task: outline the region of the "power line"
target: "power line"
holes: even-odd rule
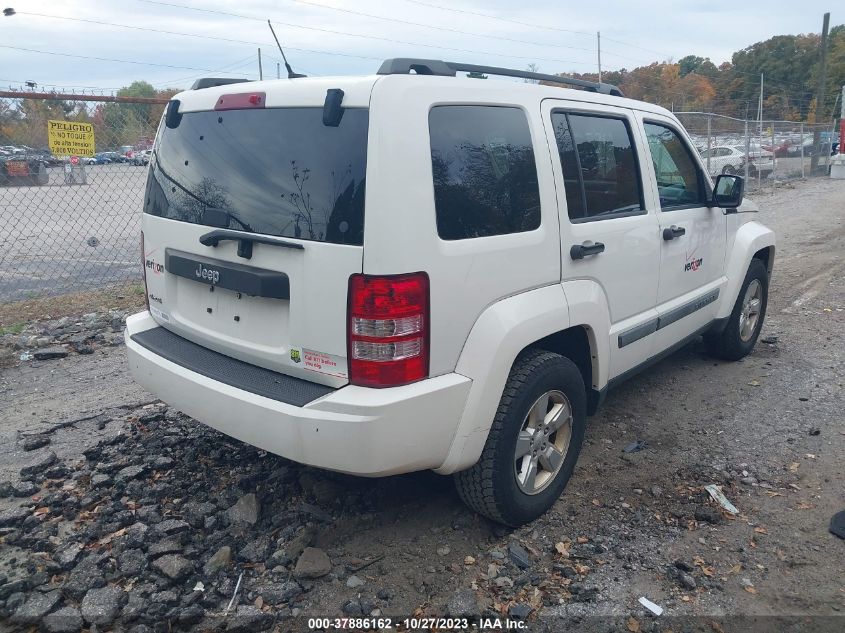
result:
[[[256,46],[265,46],[269,45],[267,41],[261,42],[190,33],[165,30],[148,27],[144,27],[87,19],[19,11],[16,15],[23,15],[95,24],[103,26],[116,27],[179,36],[189,37]],[[292,50],[298,51],[357,58],[381,60],[380,58],[322,50],[288,47]],[[257,18],[201,9],[194,9],[200,11],[208,11],[252,20]],[[179,7],[182,8],[193,9],[192,7]]]
[[[418,5],[450,12],[471,15],[500,21],[513,24],[555,32],[559,32],[590,37],[594,37],[595,33],[586,31],[567,29],[534,23],[525,22],[509,18],[506,18],[482,12],[443,6],[419,0],[404,0],[407,2]],[[671,57],[666,54],[622,41],[607,37],[604,39],[626,46],[628,46],[657,54],[663,57]],[[631,61],[643,62],[639,60],[615,53],[607,51],[603,51],[606,55],[610,55]],[[326,6],[303,1],[304,4],[315,4],[315,6],[324,6],[324,8],[331,8]],[[301,0],[291,0],[298,3]],[[591,51],[594,49],[581,49]]]
[[[346,9],[297,0],[289,0],[293,2],[365,17],[384,20],[414,26],[439,30],[458,34],[523,44],[559,48],[565,48],[592,52],[593,49],[561,44],[548,44],[502,36],[471,32],[445,27],[420,23]],[[259,18],[224,11],[187,6],[158,0],[137,0],[144,3],[175,7],[191,10],[256,20],[264,21],[265,18]],[[372,39],[380,39],[400,43],[421,46],[431,46],[431,45],[409,42],[404,42],[387,38],[336,31],[328,31],[339,34]],[[273,17],[274,22],[298,28],[305,28],[317,30],[323,30],[296,24],[286,23]],[[552,61],[568,61],[566,60],[548,60]],[[487,54],[493,54],[482,51],[478,51]],[[511,57],[507,55],[499,55]]]
[[[204,72],[215,72],[214,70],[202,68],[165,64],[150,62],[143,62],[132,60],[125,60],[110,58],[87,56],[75,54],[52,51],[48,51],[7,45],[0,45],[0,48],[23,51],[63,57],[68,57],[98,61],[104,61],[146,66],[152,66],[188,70],[194,70]]]
[[[374,35],[368,35],[318,27],[308,26],[283,21],[272,17],[273,22],[287,27],[332,34],[420,47],[474,54],[532,61],[542,61],[590,66],[592,62],[555,58],[508,54],[482,50],[460,48],[434,44],[402,40]],[[265,18],[224,11],[189,6],[155,0],[137,0],[147,3],[249,20],[264,22]],[[523,40],[478,34],[433,26],[429,28],[438,28],[460,34],[497,39],[538,46],[570,48],[589,51],[590,49],[560,45],[551,45]],[[422,24],[410,23],[419,26],[428,26]],[[368,59],[378,59],[382,58],[368,57]],[[294,50],[303,50],[289,47]]]

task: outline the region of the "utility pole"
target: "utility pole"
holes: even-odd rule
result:
[[[765,74],[761,73],[760,82],[760,92],[758,106],[758,117],[759,135],[762,136],[762,123],[763,105],[764,83],[764,75]]]
[[[824,114],[824,109],[826,82],[826,76],[827,54],[829,27],[830,13],[824,13],[820,53],[820,60],[819,81],[816,99],[815,115],[816,119],[815,123],[819,123]],[[811,159],[811,174],[817,170],[821,151],[820,136],[820,129],[816,125],[813,135],[813,144],[814,150]]]
[[[258,48],[258,58],[259,76],[259,80],[263,80],[263,74],[262,63],[261,50],[262,49]]]
[[[841,105],[840,122],[840,136],[839,153],[845,156],[845,85],[843,85],[842,88],[841,100],[840,105]]]
[[[602,81],[601,56],[601,48],[600,31],[597,31],[597,49],[598,71],[598,82],[601,83]]]
[[[277,75],[277,79],[280,79],[280,64],[278,61],[276,64]]]

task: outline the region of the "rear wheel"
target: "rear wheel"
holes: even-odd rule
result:
[[[729,175],[734,175],[738,172],[737,171],[732,165],[725,165],[722,170],[722,174]]]
[[[586,425],[586,396],[584,383],[580,371],[572,361],[557,354],[541,350],[529,350],[518,357],[512,369],[480,459],[473,467],[455,475],[456,487],[461,498],[470,508],[495,521],[512,526],[521,525],[537,518],[550,508],[561,494],[571,476],[580,451]]]
[[[727,324],[721,333],[706,335],[704,339],[707,349],[712,355],[725,360],[738,360],[749,354],[756,344],[766,313],[768,294],[768,274],[766,266],[760,259],[753,258],[749,267],[746,276]]]

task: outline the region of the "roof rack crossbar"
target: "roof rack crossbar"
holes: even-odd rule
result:
[[[380,75],[397,74],[411,74],[412,71],[420,75],[456,76],[457,72],[477,73],[552,82],[580,87],[593,92],[615,96],[624,97],[622,91],[616,86],[611,84],[588,81],[564,76],[552,75],[527,71],[497,67],[436,60],[409,58],[392,58],[384,61],[378,71]]]

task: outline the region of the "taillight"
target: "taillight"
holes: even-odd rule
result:
[[[150,308],[149,301],[149,296],[147,287],[146,266],[146,258],[145,247],[144,234],[142,230],[141,232],[140,243],[141,255],[142,273],[144,292],[145,301],[148,312]]]
[[[407,384],[427,377],[429,369],[429,280],[426,272],[388,276],[352,275],[349,281],[347,339],[350,383],[370,387],[387,387]]]

